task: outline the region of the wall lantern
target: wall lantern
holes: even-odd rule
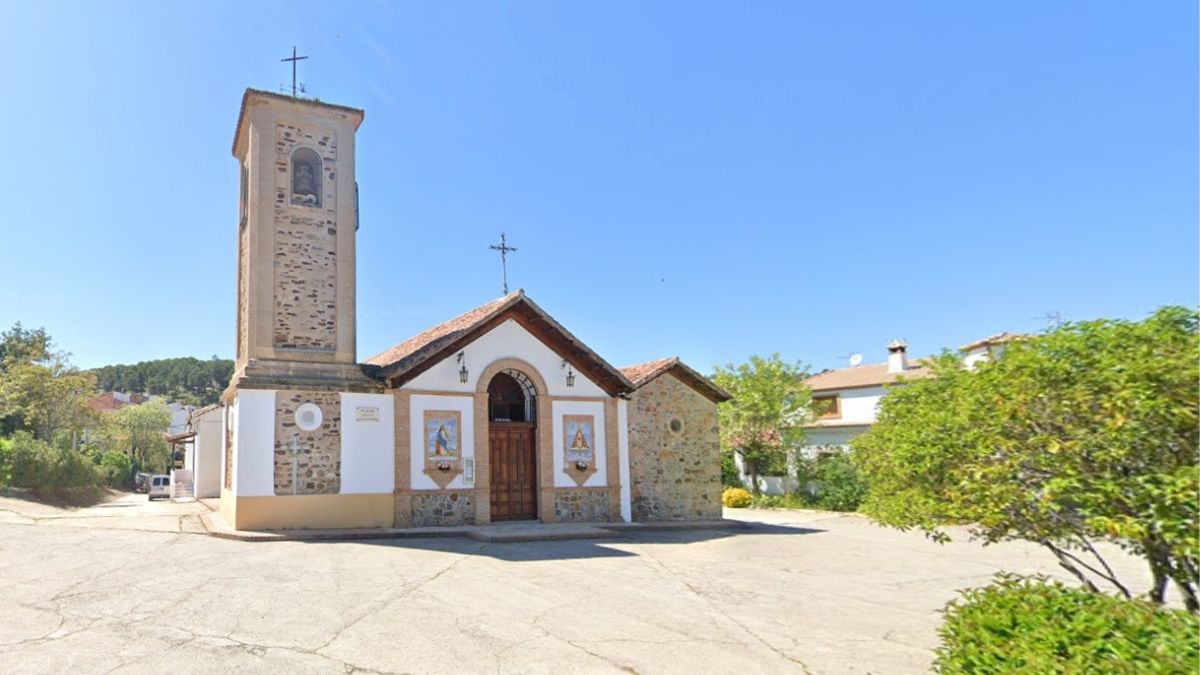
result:
[[[465,352],[460,352],[457,356],[457,360],[461,365],[461,366],[458,372],[460,383],[467,383],[469,375],[468,370],[464,362],[464,358]]]
[[[566,369],[567,373],[565,377],[566,387],[573,387],[575,379],[575,375],[571,367],[568,363],[566,359],[563,359],[561,367]]]

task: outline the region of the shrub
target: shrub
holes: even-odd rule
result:
[[[11,486],[12,474],[12,440],[0,437],[0,488]]]
[[[721,462],[721,479],[723,487],[736,487],[743,488],[744,484],[739,474],[735,460],[732,452],[721,452],[720,456]]]
[[[753,500],[752,495],[746,490],[742,488],[727,488],[722,494],[722,501],[725,506],[732,508],[744,508],[750,506]]]
[[[55,490],[97,486],[99,475],[93,462],[81,453],[68,449],[56,448],[43,441],[37,440],[28,432],[17,432],[10,440],[9,460],[11,468],[11,485],[39,490]]]
[[[1074,588],[1044,579],[999,575],[991,585],[962,592],[962,598],[948,604],[940,634],[943,644],[936,651],[935,670],[944,673],[981,673],[1004,672],[1040,673],[1193,673],[1200,654],[1196,637],[1200,629],[1200,618],[1185,611],[1166,609],[1138,600],[1127,600]]]
[[[111,487],[126,487],[130,483],[133,473],[133,467],[127,454],[120,451],[109,451],[101,454],[98,469],[105,484]]]
[[[807,505],[834,511],[855,511],[866,496],[868,489],[865,481],[846,454],[825,455],[815,459],[799,459],[797,478],[801,488],[801,494]]]

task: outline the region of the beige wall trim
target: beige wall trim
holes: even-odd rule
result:
[[[331,494],[261,497],[241,497],[236,499],[233,527],[239,530],[292,529],[371,528],[392,527],[394,523],[395,496],[391,493],[376,494]],[[227,499],[222,495],[222,515],[225,516],[225,506]]]

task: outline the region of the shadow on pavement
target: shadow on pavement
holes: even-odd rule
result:
[[[827,532],[823,529],[756,523],[747,523],[745,527],[722,529],[657,530],[623,531],[602,538],[519,542],[480,542],[461,536],[446,537],[375,539],[344,542],[311,540],[302,542],[309,545],[359,545],[421,550],[487,557],[513,563],[575,559],[637,557],[638,553],[612,547],[613,544],[629,543],[644,544],[688,544],[721,539],[765,535],[800,536]]]

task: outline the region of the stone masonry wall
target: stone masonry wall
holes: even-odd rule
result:
[[[652,380],[633,394],[628,405],[630,475],[633,519],[637,521],[658,520],[718,519],[722,516],[720,498],[720,463],[716,404],[701,395],[668,372]],[[672,420],[677,420],[679,431],[672,430]]]
[[[340,491],[341,413],[340,394],[333,392],[309,392],[280,390],[276,395],[276,417],[274,451],[274,485],[276,495],[334,494]],[[322,425],[310,433],[295,425],[294,414],[296,409],[305,402],[312,402],[321,408]],[[294,439],[299,443],[300,453],[294,460],[290,451]],[[293,493],[293,462],[295,462],[296,488]]]
[[[455,526],[475,524],[475,495],[471,492],[454,492],[450,493],[426,494],[414,493],[412,497],[412,527],[447,526]]]
[[[294,348],[332,350],[337,348],[336,303],[337,278],[336,215],[336,138],[332,131],[281,124],[276,127],[276,179],[273,211],[274,233],[273,261],[274,265],[274,345],[279,348]],[[322,199],[319,208],[289,204],[290,159],[292,152],[298,145],[312,148],[322,159]]]
[[[610,505],[609,492],[607,488],[596,489],[582,488],[570,488],[555,490],[555,514],[559,522],[605,522],[609,521]]]

